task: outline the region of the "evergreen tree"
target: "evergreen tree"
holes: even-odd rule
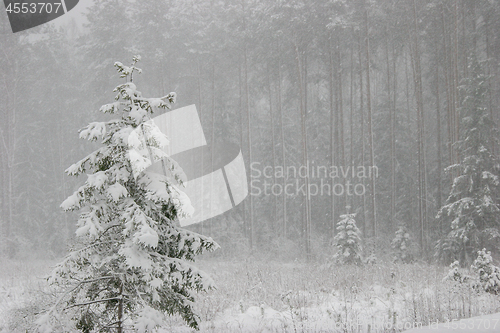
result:
[[[343,264],[360,264],[362,261],[362,256],[361,233],[359,229],[356,225],[355,216],[357,214],[345,214],[340,216],[340,220],[337,224],[337,233],[334,238],[334,243],[337,251],[334,256],[334,259]]]
[[[448,171],[454,171],[457,175],[453,182],[450,194],[445,204],[438,213],[437,218],[449,222],[449,231],[445,237],[438,241],[436,248],[438,257],[449,261],[458,260],[463,264],[470,264],[472,256],[484,246],[488,244],[492,246],[499,236],[499,214],[500,210],[498,192],[499,181],[498,176],[498,161],[491,151],[494,139],[492,122],[485,107],[487,99],[487,77],[482,73],[480,64],[473,58],[469,67],[470,75],[459,88],[463,97],[461,109],[462,122],[461,139],[457,144],[460,158],[460,163],[447,167]]]
[[[414,251],[413,247],[412,240],[408,231],[405,226],[400,226],[395,233],[395,238],[392,240],[391,245],[395,252],[395,260],[405,263],[411,262],[413,259],[413,255]]]
[[[490,251],[486,251],[486,249],[481,249],[483,250],[478,251],[478,255],[470,269],[477,274],[478,278],[477,287],[489,293],[496,294],[500,294],[500,268],[494,265],[493,266],[493,262]]]
[[[447,274],[442,281],[446,283],[449,287],[449,293],[456,295],[460,295],[469,294],[476,283],[475,278],[466,268],[461,268],[459,261],[455,261],[449,266],[450,268]]]
[[[117,95],[114,102],[101,107],[102,112],[122,115],[118,119],[90,124],[80,132],[80,137],[93,141],[102,139],[103,146],[67,169],[67,173],[74,176],[87,173],[87,182],[60,205],[65,210],[80,210],[76,244],[63,261],[57,265],[49,278],[49,282],[63,288],[64,292],[52,308],[38,320],[41,331],[60,330],[62,326],[65,331],[72,330],[66,325],[72,325],[83,332],[121,332],[130,327],[143,333],[161,325],[165,315],[180,314],[191,328],[198,328],[198,318],[193,309],[193,291],[207,290],[212,287],[212,280],[189,263],[198,254],[219,247],[212,239],[180,228],[176,224],[177,220],[192,213],[192,207],[187,196],[177,187],[182,184],[183,175],[177,170],[176,165],[160,148],[169,142],[150,119],[155,108],[170,108],[175,99],[175,92],[161,98],[143,98],[132,81],[134,72],[141,72],[135,65],[141,57],[135,56],[132,66],[115,63],[120,76],[128,81],[115,88]],[[165,162],[165,175],[148,172],[145,168],[152,160]],[[60,318],[72,318],[72,324],[67,321],[59,322]]]
[[[463,268],[460,267],[460,263],[457,261],[455,261],[449,265],[450,268],[447,274],[443,279],[443,281],[451,281],[456,284],[459,285],[466,283],[471,279],[469,275],[465,272]]]

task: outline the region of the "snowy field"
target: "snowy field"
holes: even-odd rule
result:
[[[416,333],[444,332],[443,326],[436,330],[435,322],[448,323],[450,330],[457,319],[489,314],[500,311],[500,297],[489,294],[458,290],[447,282],[441,281],[447,272],[447,268],[422,264],[398,265],[388,263],[361,267],[351,266],[331,266],[308,263],[249,262],[202,260],[197,265],[211,275],[217,285],[216,290],[198,295],[196,308],[202,319],[201,332],[398,332],[431,324],[429,329],[410,330]],[[56,261],[16,262],[0,259],[0,333],[33,332],[33,316],[44,307],[50,299],[50,289],[42,278]],[[191,332],[178,317],[170,317],[167,326],[158,332]],[[462,332],[480,332],[476,329]],[[490,329],[483,332],[496,332]]]
[[[49,290],[43,276],[50,271],[50,266],[56,263],[53,261],[11,261],[0,258],[0,333],[24,332],[30,328],[35,316],[42,306],[48,299],[47,294]]]
[[[406,331],[403,333],[487,333],[500,332],[500,313],[496,313],[494,314],[474,317],[458,320],[448,321],[444,323],[434,323],[423,328],[417,328]]]

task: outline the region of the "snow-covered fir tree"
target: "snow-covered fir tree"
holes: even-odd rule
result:
[[[465,270],[466,269],[461,268],[460,265],[459,261],[455,260],[454,262],[450,264],[450,268],[447,274],[443,279],[443,281],[452,281],[453,283],[461,285],[468,282],[472,279],[470,277]]]
[[[462,119],[461,126],[461,137],[457,147],[460,162],[447,168],[448,171],[455,175],[450,194],[445,204],[438,212],[437,219],[445,223],[448,229],[447,234],[436,243],[436,254],[440,259],[451,262],[458,259],[462,264],[470,264],[475,253],[484,246],[492,246],[499,241],[500,211],[498,191],[499,180],[498,176],[499,170],[498,160],[492,153],[491,148],[495,139],[493,131],[493,124],[486,109],[487,93],[487,78],[483,73],[480,65],[474,58],[470,61],[469,70],[469,77],[463,81],[460,87],[461,96],[463,96],[460,110]]]
[[[336,248],[336,252],[334,255],[334,259],[340,263],[345,264],[358,264],[362,263],[362,255],[361,232],[356,225],[355,216],[357,214],[345,214],[340,216],[340,220],[337,224],[337,233],[334,238],[334,245]]]
[[[391,241],[391,246],[394,250],[395,260],[405,263],[411,262],[413,259],[413,243],[409,233],[405,226],[400,226],[395,233],[395,238]]]
[[[127,82],[119,85],[114,90],[117,94],[114,102],[100,107],[102,112],[120,116],[116,119],[105,122],[92,122],[80,132],[80,137],[93,141],[101,139],[103,146],[67,169],[66,173],[72,176],[87,174],[87,181],[61,204],[64,210],[80,210],[76,232],[77,240],[71,251],[62,262],[57,265],[49,278],[50,283],[62,288],[63,292],[53,307],[39,318],[40,331],[73,331],[77,329],[83,332],[147,332],[161,325],[165,316],[179,314],[191,328],[198,328],[198,317],[193,310],[193,292],[211,289],[213,281],[204,273],[191,264],[196,256],[206,250],[215,250],[218,246],[212,239],[178,227],[178,219],[190,215],[193,209],[188,198],[180,189],[184,177],[175,162],[161,150],[169,141],[150,119],[156,108],[168,109],[175,100],[175,92],[161,98],[144,98],[133,82],[133,74],[142,72],[135,66],[140,57],[136,55],[131,66],[115,63],[118,72]],[[154,160],[164,163],[164,174],[151,173],[144,169]]]
[[[469,270],[469,269],[461,267],[460,262],[456,260],[450,264],[450,268],[447,274],[442,281],[446,283],[447,290],[450,294],[455,296],[469,294],[473,290],[475,283],[475,279],[473,275]]]
[[[483,290],[489,293],[496,294],[500,294],[500,268],[494,265],[492,257],[490,251],[486,251],[486,249],[481,249],[483,250],[478,251],[478,255],[470,269],[478,276],[477,286]]]

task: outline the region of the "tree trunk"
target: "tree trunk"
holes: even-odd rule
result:
[[[338,36],[336,49],[337,57],[337,83],[338,81],[337,90],[337,97],[338,121],[337,125],[339,133],[339,148],[340,152],[339,161],[340,166],[345,167],[345,150],[344,127],[343,97],[343,83],[342,79],[343,71],[342,60],[342,56],[340,48],[340,39]],[[347,191],[344,191],[344,196],[340,198],[341,209],[344,210],[346,205],[346,201]],[[344,189],[345,185],[346,179],[342,176]]]
[[[387,105],[390,116],[390,153],[391,171],[390,190],[390,205],[389,226],[391,231],[394,232],[396,226],[395,225],[394,217],[395,211],[395,158],[394,153],[395,149],[394,134],[394,112],[392,104],[391,85],[391,75],[390,70],[389,53],[388,30],[386,27],[385,46],[386,65],[387,85]]]
[[[410,100],[411,102],[410,93],[410,82],[408,64],[408,56],[405,56],[405,84],[406,106],[406,112],[408,128],[408,131],[411,132],[411,117]],[[413,177],[408,177],[408,194],[409,192],[408,198],[409,202],[408,215],[409,223],[414,233],[418,234],[418,226],[414,222],[414,211],[413,206],[414,208],[413,201],[414,198],[413,193]],[[410,149],[413,149],[412,145]]]
[[[349,154],[349,163],[348,165],[352,168],[354,168],[354,158],[353,154],[354,140],[354,118],[353,120],[354,114],[354,58],[353,60],[354,52],[354,48],[351,44],[350,55],[350,93],[349,91],[350,97],[349,96],[350,105],[349,124],[350,128],[349,133],[350,140],[349,145],[350,143]],[[350,196],[350,206],[354,208],[354,196]]]
[[[273,111],[272,91],[270,73],[270,67],[268,62],[267,64],[267,79],[269,99],[269,109],[271,128],[271,137],[272,153],[273,175],[273,182],[272,186],[274,187],[276,183],[276,173],[273,171],[276,170],[275,134],[275,129]],[[272,230],[275,235],[278,229],[276,224],[278,219],[277,216],[277,197],[273,195],[273,205],[272,226]]]
[[[248,67],[248,47],[247,38],[246,19],[245,0],[242,1],[243,20],[244,42],[244,76],[245,98],[245,106],[247,118],[247,134],[248,148],[249,164],[253,163],[252,162],[252,146],[251,123],[250,117],[249,96]],[[253,198],[250,194],[248,198],[249,204],[249,247],[253,250],[255,240],[254,237],[254,228],[253,205]]]
[[[392,88],[393,96],[391,130],[392,153],[391,154],[392,157],[391,162],[392,178],[391,182],[393,186],[391,190],[393,194],[394,198],[392,201],[393,206],[392,210],[396,216],[396,195],[397,191],[396,180],[396,163],[397,159],[396,146],[396,132],[395,128],[396,124],[397,108],[397,76],[396,67],[397,57],[396,52],[393,46],[392,58],[393,76],[393,90]]]
[[[122,333],[123,329],[122,325],[123,323],[123,311],[124,313],[123,304],[123,281],[120,281],[120,288],[119,295],[120,297],[118,303],[118,308],[117,333]]]
[[[243,151],[244,145],[244,132],[243,109],[244,111],[243,102],[244,97],[243,94],[242,66],[241,53],[239,57],[238,68],[238,73],[239,95],[239,120],[240,146]],[[243,236],[248,239],[247,230],[247,222],[246,224],[247,218],[246,209],[248,205],[248,200],[245,200],[243,206],[242,212],[243,230]]]
[[[282,157],[281,155],[283,170],[286,170],[286,155],[285,142],[284,125],[284,121],[282,105],[282,90],[281,83],[282,79],[281,62],[281,47],[278,41],[278,44],[278,81],[278,85],[277,89],[278,101],[277,105],[280,118],[280,128],[282,151]],[[283,238],[287,238],[287,203],[285,190],[283,190],[282,197],[282,219],[283,217],[282,226],[283,230],[282,231]],[[283,189],[287,188],[286,187],[286,183],[287,177],[283,177]]]
[[[453,57],[454,61],[453,68],[454,74],[453,85],[454,107],[455,130],[454,131],[454,143],[459,141],[460,122],[459,105],[459,100],[458,93],[457,89],[459,81],[458,64],[458,1],[455,1],[454,10],[454,48]],[[457,148],[456,150],[455,158],[455,163],[459,163],[460,157]]]
[[[303,75],[303,68],[308,64],[302,64],[297,39],[295,39],[295,47],[299,92],[299,97],[300,101],[299,105],[301,117],[302,154],[302,162],[305,167],[308,163],[307,140],[305,100],[305,94],[306,94]],[[304,198],[304,209],[303,213],[304,219],[303,230],[304,234],[305,250],[308,261],[311,256],[311,242],[310,235],[311,229],[309,209],[310,198],[309,187],[309,175],[308,171],[305,177],[304,176],[306,194]]]
[[[452,94],[453,89],[452,86],[451,60],[448,53],[447,42],[447,35],[445,15],[444,10],[444,6],[441,6],[441,11],[442,31],[443,39],[444,67],[444,73],[446,93],[446,98],[447,130],[448,140],[447,144],[448,148],[448,164],[452,165],[454,161],[454,150],[453,146],[454,136],[454,116]],[[453,181],[453,177],[450,172],[451,181]]]
[[[198,106],[197,108],[199,113],[200,121],[203,125],[202,99],[202,84],[201,71],[201,67],[200,58],[199,60],[200,55],[198,55],[197,64],[197,68],[198,88]],[[204,234],[204,221],[200,222],[201,234]],[[202,160],[202,165],[203,163],[203,158]]]
[[[494,67],[493,62],[491,58],[491,44],[490,39],[491,21],[489,15],[485,15],[484,19],[485,41],[485,45],[486,56],[487,62],[486,71],[488,83],[488,96],[489,116],[492,121],[496,121],[494,114],[493,101],[493,92],[494,90],[492,76],[493,76],[493,72],[492,68]],[[496,155],[496,141],[491,139],[491,146],[490,148],[493,155]]]
[[[359,64],[360,98],[360,125],[361,157],[361,165],[364,166],[365,164],[365,144],[364,113],[363,78],[363,67],[362,46],[361,35],[358,35],[358,54]],[[362,203],[363,211],[363,223],[362,228],[363,236],[366,237],[368,236],[368,225],[366,195],[363,195]],[[362,178],[363,189],[366,185],[365,182],[365,178]]]
[[[16,93],[19,80],[15,75],[18,71],[17,64],[7,53],[10,49],[7,48],[7,52],[3,52],[9,65],[4,67],[4,82],[3,96],[5,99],[5,107],[2,111],[5,121],[0,128],[0,145],[2,145],[3,175],[3,193],[2,205],[3,221],[0,219],[0,226],[3,227],[4,238],[1,243],[5,242],[5,248],[0,250],[5,250],[8,256],[12,258],[15,253],[15,242],[13,238],[14,214],[14,175],[16,163],[16,152],[17,148],[16,133],[16,102],[17,98]],[[7,40],[7,46],[8,46],[10,40]]]
[[[367,122],[368,131],[369,147],[369,155],[370,167],[375,166],[374,159],[374,144],[373,139],[372,118],[371,99],[370,76],[370,71],[371,67],[370,62],[371,61],[370,56],[369,31],[368,10],[366,7],[364,12],[365,18],[365,30],[366,64],[366,76],[367,84],[366,82],[367,96],[367,113],[368,117]],[[377,230],[376,199],[375,176],[371,174],[370,179],[370,184],[371,214],[371,236],[377,237]]]
[[[413,46],[412,59],[414,75],[415,92],[417,108],[417,138],[418,147],[417,151],[418,165],[418,212],[420,229],[419,232],[419,238],[422,251],[425,251],[426,247],[427,218],[426,213],[427,208],[426,199],[426,182],[425,159],[425,147],[424,143],[425,133],[425,129],[423,107],[423,96],[422,79],[420,57],[418,32],[419,34],[416,4],[415,0],[413,0],[414,35]]]
[[[215,127],[216,129],[215,123],[216,121],[215,116],[216,112],[215,105],[215,99],[216,95],[215,88],[215,62],[216,56],[214,53],[212,61],[212,73],[211,92],[212,90],[211,97],[211,106],[212,110],[211,117],[211,147],[213,152],[215,145]],[[213,221],[209,223],[209,235],[212,236],[213,225]],[[212,152],[211,157],[211,170],[214,170],[214,155]],[[212,206],[213,200],[211,197],[210,202],[210,210],[212,211],[213,207]]]
[[[333,60],[331,40],[332,36],[330,35],[328,48],[329,52],[329,91],[330,113],[330,164],[332,168],[335,166],[335,145],[336,141],[335,134],[336,134],[335,127],[335,120],[334,97],[334,81],[333,64]],[[332,241],[335,235],[336,225],[336,216],[335,201],[335,197],[333,189],[335,184],[334,178],[331,178],[330,182],[331,188],[330,204],[331,206],[331,219],[330,224],[331,234],[330,236]]]
[[[442,191],[442,159],[441,144],[442,146],[441,137],[441,116],[440,105],[439,82],[439,63],[440,62],[436,61],[435,76],[435,85],[436,107],[436,115],[437,123],[436,121],[437,133],[437,204],[438,210],[442,205],[442,199],[441,195]],[[440,223],[439,229],[440,235],[442,231]]]

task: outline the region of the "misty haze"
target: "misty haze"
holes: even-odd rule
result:
[[[500,2],[492,0],[86,0],[64,3],[71,9],[52,21],[14,33],[14,15],[37,15],[54,7],[21,0],[7,0],[0,10],[0,332],[362,332],[500,332]]]

